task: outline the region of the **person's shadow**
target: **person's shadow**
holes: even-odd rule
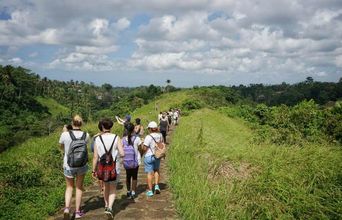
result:
[[[100,193],[96,196],[94,196],[85,201],[84,202],[84,206],[82,207],[85,213],[90,212],[93,210],[95,210],[103,208],[103,213],[104,211],[104,207],[105,205],[103,197]],[[121,194],[121,198],[117,197],[115,200],[113,207],[114,216],[120,212],[121,211],[125,210],[130,204],[135,203],[134,199],[127,198],[126,194],[122,195]],[[146,191],[147,187],[147,184],[139,184],[137,187],[136,192],[136,196],[138,196]],[[124,186],[123,185],[120,181],[117,185],[117,190],[122,190]],[[167,185],[163,183],[159,184],[161,190],[167,189]],[[74,219],[74,215],[73,218],[71,219]]]

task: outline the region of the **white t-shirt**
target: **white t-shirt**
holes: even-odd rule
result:
[[[117,136],[112,149],[112,156],[114,161],[116,156],[116,169],[118,175],[120,172],[120,158],[118,150],[118,140],[119,136]],[[114,137],[117,135],[110,133],[106,133],[101,135],[107,151],[109,151],[114,139]],[[97,149],[98,156],[99,158],[106,153],[103,145],[99,136],[95,138],[95,146]]]
[[[141,145],[142,141],[141,141],[140,137],[136,136],[137,137],[132,137],[132,140],[134,140],[134,144],[133,142],[136,157],[136,161],[137,159],[139,166],[141,163],[141,156],[138,150],[138,146]],[[126,137],[124,137],[127,142],[128,140],[128,138]]]
[[[156,142],[160,142],[162,139],[162,134],[158,133],[152,133],[148,135],[147,135],[144,140],[144,145],[148,147],[149,148],[146,153],[145,156],[146,157],[153,155],[155,151],[155,144],[156,146],[155,140]],[[155,141],[153,140],[154,137]],[[151,137],[152,135],[153,137],[153,138]]]
[[[67,161],[67,155],[69,151],[70,145],[72,141],[72,140],[70,136],[69,132],[63,132],[60,137],[59,142],[59,144],[63,144],[64,146],[64,152],[63,167],[68,169],[72,169],[68,166]],[[83,131],[78,130],[74,130],[73,133],[76,138],[81,138],[83,134]],[[87,133],[86,140],[87,144],[89,139],[89,134]]]

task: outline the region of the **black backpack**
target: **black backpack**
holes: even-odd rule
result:
[[[71,167],[73,168],[82,167],[86,165],[88,161],[88,153],[86,139],[87,134],[84,131],[82,137],[79,139],[76,138],[72,131],[69,131],[69,134],[72,140],[68,153],[67,158],[67,164]]]

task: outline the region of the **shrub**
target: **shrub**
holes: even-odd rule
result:
[[[196,99],[188,99],[184,101],[181,105],[181,109],[187,111],[189,111],[199,109],[203,107],[203,103],[200,103],[202,102]]]

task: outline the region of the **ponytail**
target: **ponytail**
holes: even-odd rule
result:
[[[128,145],[132,145],[135,143],[132,143],[132,135],[134,131],[134,125],[132,123],[128,123],[126,128],[127,130]]]

